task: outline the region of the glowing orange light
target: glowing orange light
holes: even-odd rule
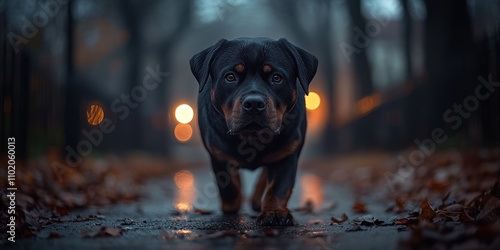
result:
[[[318,93],[322,92],[310,92],[309,97],[306,96],[306,107],[308,111],[307,113],[308,131],[310,133],[317,135],[323,131],[323,128],[329,116],[334,115],[328,112],[327,105],[321,105],[321,99]],[[326,100],[326,95],[325,95],[323,100]]]
[[[181,203],[178,203],[175,205],[176,209],[180,211],[181,212],[185,212],[189,211],[190,207],[190,205],[189,204],[184,202],[179,202]]]
[[[101,123],[104,117],[104,110],[98,105],[96,104],[92,104],[87,111],[87,119],[89,123],[93,125],[97,125]]]
[[[174,177],[174,181],[177,187],[182,189],[183,188],[187,188],[193,185],[194,181],[194,178],[191,172],[187,170],[182,170],[178,172],[177,172]]]
[[[310,110],[314,110],[318,108],[321,102],[321,99],[319,95],[315,92],[309,92],[309,95],[305,96],[305,100],[306,108]]]
[[[192,121],[192,120],[194,116],[194,112],[192,108],[187,104],[182,104],[178,106],[175,111],[175,116],[178,122],[183,123],[181,124],[186,124]]]
[[[185,142],[189,140],[192,136],[193,132],[191,125],[187,124],[177,124],[175,128],[174,129],[174,135],[177,140],[181,142]]]
[[[369,96],[367,96],[358,101],[356,106],[357,106],[358,113],[361,115],[363,115],[369,112],[370,112],[381,104],[381,95],[378,93],[376,93]]]
[[[175,207],[178,211],[183,212],[188,212],[191,208],[195,193],[194,183],[194,179],[193,175],[190,171],[186,170],[182,170],[177,172],[174,176],[174,181],[178,189]]]
[[[323,189],[320,178],[318,176],[310,174],[306,174],[301,177],[301,189],[302,187],[301,203],[304,204],[309,201],[313,204],[315,208],[320,208],[323,204],[324,196]]]

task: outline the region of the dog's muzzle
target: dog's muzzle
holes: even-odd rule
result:
[[[253,94],[245,97],[242,101],[242,107],[244,111],[248,114],[252,115],[256,115],[260,114],[265,111],[267,106],[265,98],[263,96],[255,94]]]

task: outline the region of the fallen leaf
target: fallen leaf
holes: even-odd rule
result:
[[[358,202],[356,203],[352,206],[352,208],[356,213],[366,213],[367,211],[366,206],[365,204],[361,202]]]
[[[436,213],[432,208],[429,203],[427,199],[425,199],[421,204],[421,209],[418,219],[422,221],[425,220],[431,221],[434,217],[436,214]]]
[[[360,217],[355,217],[353,220],[354,223],[366,226],[370,226],[379,225],[385,222],[383,221],[378,219],[372,215],[367,214],[369,215],[364,215]]]
[[[450,205],[444,208],[443,210],[447,212],[454,213],[459,213],[464,212],[464,209],[462,205],[460,204],[453,204],[451,205]]]
[[[397,218],[392,220],[395,224],[400,225],[411,225],[416,224],[420,221],[418,219],[414,217],[409,217],[411,218]]]
[[[331,217],[332,223],[339,224],[340,224],[348,220],[348,218],[346,214],[344,213],[343,213],[340,219],[333,217]]]
[[[476,217],[476,221],[487,222],[496,221],[500,216],[500,182],[496,182],[494,186],[490,191],[488,195],[484,198],[482,203],[481,206],[482,208],[479,213]]]

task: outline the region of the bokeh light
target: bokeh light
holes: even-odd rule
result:
[[[175,116],[178,122],[183,123],[181,124],[186,124],[192,121],[192,120],[194,116],[194,112],[192,108],[187,104],[182,104],[178,106],[175,111]]]
[[[92,104],[87,111],[87,121],[92,125],[97,125],[101,123],[104,117],[104,110],[99,105],[95,104]]]
[[[188,212],[190,208],[190,204],[185,202],[180,202],[176,204],[175,205],[176,209],[180,212]]]
[[[306,108],[310,110],[314,110],[318,108],[320,104],[321,100],[320,95],[315,92],[310,92],[308,96],[307,94],[305,97]]]
[[[174,135],[177,140],[181,142],[185,142],[189,140],[192,136],[193,132],[191,125],[187,124],[184,124],[180,123],[182,124],[177,124],[175,128],[174,129]]]
[[[185,189],[188,188],[193,185],[194,181],[194,179],[193,175],[190,171],[186,170],[181,170],[177,172],[174,177],[174,181],[177,187],[181,189]]]
[[[301,184],[302,193],[301,198],[301,202],[304,206],[307,202],[311,202],[314,208],[320,208],[323,206],[324,198],[323,186],[322,185],[321,180],[317,175],[309,174],[304,174],[301,178],[300,184]]]
[[[177,188],[177,195],[174,207],[180,212],[188,212],[192,207],[193,200],[195,195],[194,180],[194,176],[190,171],[186,170],[179,170],[174,176],[174,181]]]
[[[365,97],[361,99],[357,102],[357,110],[359,115],[364,115],[372,111],[379,106],[380,106],[381,102],[381,96],[378,92],[373,94]]]

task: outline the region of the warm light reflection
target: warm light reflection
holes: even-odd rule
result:
[[[185,229],[182,229],[175,231],[179,234],[190,234],[194,231],[186,229]]]
[[[318,176],[311,174],[304,174],[301,178],[301,183],[300,181],[302,191],[301,200],[301,204],[304,205],[309,201],[312,202],[315,209],[321,208],[323,204],[324,198],[324,194],[323,189],[320,178]]]
[[[181,212],[185,212],[189,211],[190,207],[191,206],[187,203],[179,202],[181,203],[177,203],[175,206],[177,210]]]
[[[314,110],[318,108],[320,104],[321,100],[320,96],[315,92],[310,92],[308,93],[310,94],[305,96],[305,100],[306,108],[310,110]]]
[[[185,142],[189,140],[192,136],[193,132],[191,125],[187,124],[184,124],[180,123],[182,124],[177,124],[175,128],[174,129],[174,135],[177,140],[181,142]]]
[[[187,170],[182,170],[178,172],[177,172],[174,177],[174,181],[177,187],[181,189],[186,188],[187,188],[193,185],[194,179],[194,178],[191,172]]]
[[[381,96],[378,92],[373,94],[365,97],[358,101],[356,106],[357,106],[358,113],[359,115],[363,115],[369,112],[378,107],[381,103]]]
[[[183,212],[187,212],[191,209],[195,194],[194,179],[193,175],[190,171],[186,170],[182,170],[177,172],[174,176],[174,182],[178,189],[176,198],[175,207],[178,211]]]
[[[92,104],[87,111],[87,119],[89,123],[93,125],[97,125],[101,123],[104,117],[104,110],[98,105],[96,104]]]
[[[183,123],[181,124],[186,124],[192,121],[192,120],[194,116],[194,112],[192,108],[187,104],[182,104],[178,106],[175,111],[175,116],[178,122]]]

